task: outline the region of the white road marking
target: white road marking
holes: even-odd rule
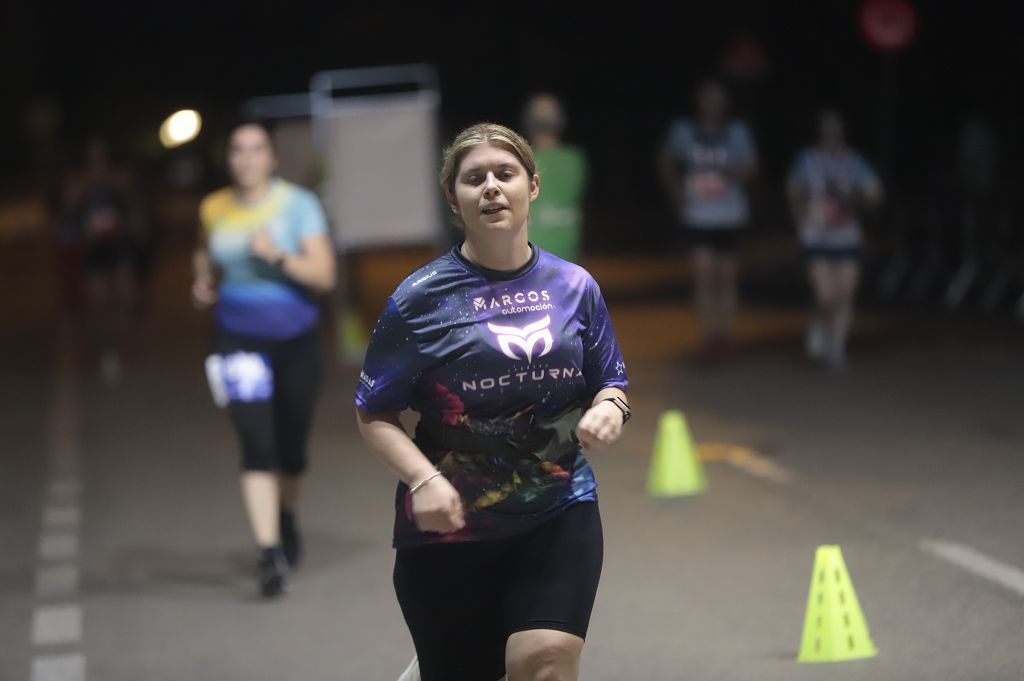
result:
[[[38,656],[33,660],[31,681],[85,681],[86,660],[83,654],[74,654]]]
[[[52,505],[57,505],[71,503],[77,501],[81,493],[81,485],[77,478],[69,478],[65,479],[55,479],[50,482],[48,493],[48,503]]]
[[[74,479],[79,476],[79,464],[77,458],[61,456],[53,458],[50,463],[51,477],[55,479],[69,478]]]
[[[46,534],[41,537],[39,543],[39,557],[44,560],[48,561],[69,560],[77,557],[79,545],[77,534],[61,534]]]
[[[44,531],[63,530],[74,530],[78,528],[81,517],[80,509],[76,506],[52,506],[45,509],[43,515],[43,525]]]
[[[32,641],[34,645],[49,645],[75,643],[81,640],[82,634],[82,609],[77,605],[56,605],[37,607],[33,615],[32,634]]]
[[[61,599],[66,599],[76,595],[79,587],[79,571],[77,565],[57,565],[55,566],[44,566],[37,569],[35,577],[35,592],[37,598],[46,600]]]
[[[79,569],[77,563],[79,548],[78,532],[82,521],[80,501],[82,487],[79,476],[81,457],[79,442],[80,424],[76,391],[74,358],[73,354],[74,340],[70,327],[62,327],[58,336],[55,357],[55,381],[47,431],[51,435],[48,444],[49,478],[42,515],[42,531],[38,546],[39,565],[36,572],[35,593],[40,603],[32,614],[31,639],[37,650],[46,646],[63,645],[79,646],[83,635],[83,609],[71,599],[77,598],[79,589]],[[32,660],[31,681],[86,681],[86,658],[81,652],[69,651],[59,655],[39,654]]]
[[[940,540],[922,540],[920,546],[923,550],[986,580],[993,582],[1024,597],[1024,572],[1014,566],[1001,562],[966,545]]]

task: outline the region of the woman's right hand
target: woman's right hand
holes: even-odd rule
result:
[[[192,287],[192,301],[194,306],[198,309],[203,310],[208,308],[216,303],[218,298],[218,292],[216,283],[211,277],[195,277]]]
[[[443,475],[439,475],[428,482],[411,495],[413,520],[420,531],[428,531],[446,534],[465,528],[464,510],[460,495],[454,487]]]

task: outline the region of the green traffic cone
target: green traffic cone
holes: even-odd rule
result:
[[[874,657],[878,651],[871,639],[866,622],[838,545],[824,545],[817,548],[809,593],[801,646],[798,658],[798,662],[834,662]]]
[[[680,496],[697,494],[707,488],[707,481],[702,464],[699,458],[683,413],[677,410],[663,412],[659,419],[654,449],[648,477],[648,493],[653,496]]]

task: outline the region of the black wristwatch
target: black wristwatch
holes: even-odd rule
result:
[[[617,396],[612,396],[601,401],[610,401],[622,412],[623,418],[623,426],[631,418],[631,410],[628,404],[621,398]]]

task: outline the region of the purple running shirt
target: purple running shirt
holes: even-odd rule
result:
[[[586,270],[531,245],[530,262],[513,272],[489,270],[467,260],[457,247],[408,276],[389,298],[372,335],[355,397],[357,407],[368,413],[397,412],[410,408],[426,418],[481,434],[513,435],[527,428],[531,417],[555,417],[575,405],[586,409],[597,392],[608,387],[627,388],[625,366],[600,289]],[[447,535],[419,531],[413,523],[407,485],[400,482],[396,493],[395,548],[435,543],[497,539],[529,530],[577,502],[596,501],[596,483],[591,466],[579,448],[551,462],[454,451],[423,451],[461,494],[466,513],[466,528]]]

